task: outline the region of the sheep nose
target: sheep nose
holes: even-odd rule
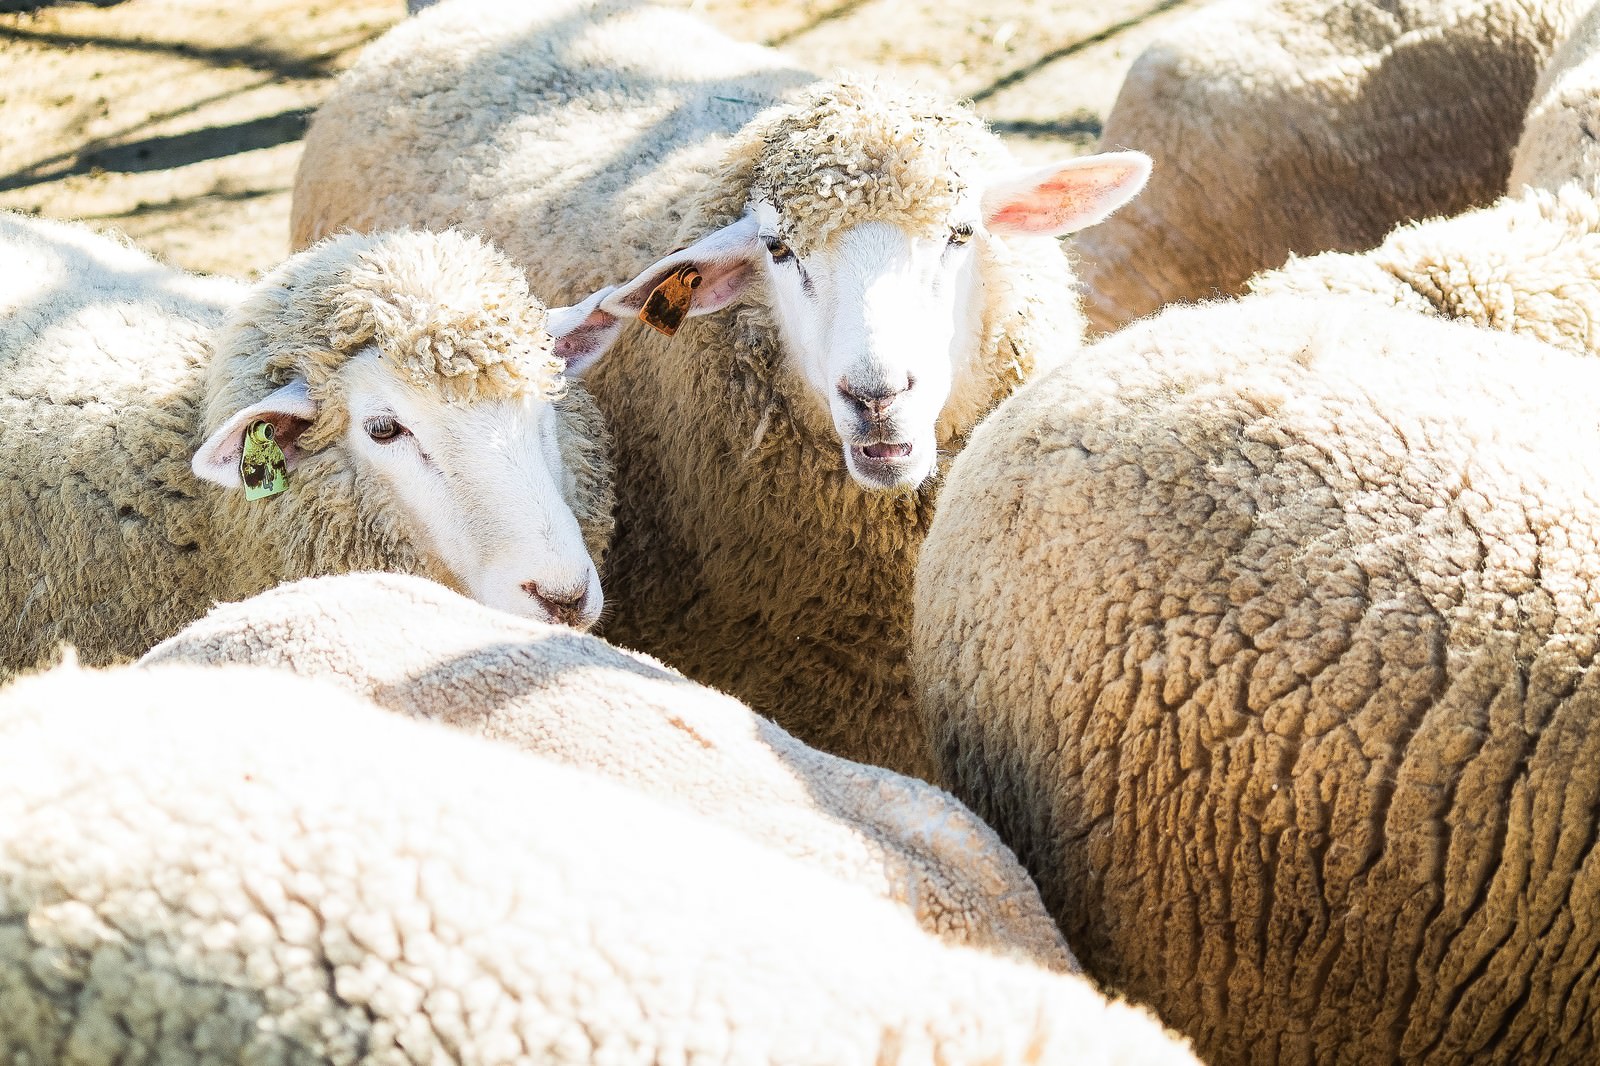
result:
[[[589,601],[589,590],[587,585],[574,589],[553,589],[545,588],[530,580],[521,584],[522,590],[537,601],[558,623],[576,628],[580,627]]]
[[[909,377],[903,386],[895,387],[878,384],[870,387],[852,385],[845,379],[841,378],[837,386],[839,392],[856,410],[859,415],[871,422],[876,423],[884,421],[895,403],[913,384]]]

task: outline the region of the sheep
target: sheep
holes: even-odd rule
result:
[[[769,50],[728,40],[686,14],[628,2],[521,5],[455,0],[412,18],[367,50],[314,116],[294,189],[293,228],[297,243],[339,227],[454,222],[489,235],[557,294],[647,266],[598,305],[619,318],[641,315],[672,335],[634,329],[592,378],[593,393],[616,432],[618,527],[608,572],[608,639],[653,654],[697,680],[732,693],[806,742],[838,755],[925,777],[932,764],[912,706],[906,657],[912,565],[935,503],[938,458],[956,452],[976,420],[1082,328],[1067,265],[1053,236],[1094,222],[1135,193],[1149,171],[1146,157],[1127,151],[1021,170],[971,110],[920,92],[854,79],[820,83]]]
[[[1451,218],[1432,219],[1399,227],[1376,248],[1366,253],[1326,253],[1297,260],[1251,279],[1252,292],[1366,294],[1386,303],[1529,336],[1583,355],[1600,353],[1594,322],[1600,321],[1600,206],[1595,199],[1600,160],[1586,147],[1593,139],[1584,131],[1594,111],[1593,94],[1600,89],[1600,13],[1597,9],[1582,21],[1543,74],[1524,133],[1516,145],[1510,190],[1494,204]]]
[[[1600,449],[1600,362],[1532,341],[1350,298],[1277,295],[1167,311],[1107,338],[1071,365],[1029,384],[985,422],[955,465],[918,568],[914,652],[922,708],[949,784],[1017,850],[1089,975],[1151,1006],[1210,1062],[1581,1062],[1600,1056],[1600,884],[1590,857],[1600,804],[1600,499],[1590,464]]]
[[[943,791],[883,769],[854,764],[808,748],[737,701],[600,640],[484,608],[423,579],[388,573],[307,579],[217,609],[150,651],[140,662],[271,666],[337,683],[396,713],[445,723],[622,782],[673,803],[897,903],[930,933],[1067,972],[1078,969],[1032,883],[991,830]]]
[[[1586,5],[1577,1],[1433,0],[1400,6],[1351,0],[1236,0],[1212,4],[1172,26],[1135,60],[1104,123],[1102,144],[1137,144],[1158,162],[1157,175],[1137,202],[1079,240],[1089,325],[1107,333],[1168,303],[1241,292],[1250,275],[1282,265],[1290,253],[1366,250],[1402,220],[1454,214],[1492,201],[1503,189],[1522,115],[1544,62]]]
[[[100,673],[65,668],[20,680],[0,696],[0,1060],[15,1062],[518,1063],[667,1062],[724,1063],[1195,1063],[1193,1056],[1142,1010],[1105,1000],[1087,982],[938,942],[891,904],[619,783],[384,712],[334,687],[268,669],[123,667]]]
[[[255,285],[185,276],[127,244],[76,225],[0,214],[0,252],[8,263],[0,292],[0,536],[0,677],[48,661],[65,641],[90,665],[134,658],[222,599],[239,599],[292,577],[365,568],[425,573],[512,612],[591,625],[602,605],[596,569],[610,531],[612,502],[603,423],[575,378],[615,333],[588,305],[547,311],[529,296],[522,272],[483,241],[455,233],[396,232],[334,239],[289,259]],[[261,423],[273,429],[288,475],[282,495],[249,501],[241,483],[244,436]]]

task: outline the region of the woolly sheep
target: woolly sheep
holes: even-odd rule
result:
[[[203,613],[217,599],[240,599],[290,577],[376,567],[430,574],[507,610],[591,624],[601,606],[595,567],[609,533],[612,503],[601,418],[582,389],[561,381],[604,348],[583,306],[547,312],[528,295],[522,272],[480,240],[458,235],[400,232],[335,239],[291,258],[254,286],[187,277],[126,244],[73,225],[0,214],[0,252],[8,264],[0,288],[0,526],[6,564],[0,571],[0,676],[47,660],[59,642],[71,643],[89,664],[134,657]],[[250,503],[241,490],[240,451],[248,425],[271,422],[291,471],[285,493]]]
[[[1596,354],[1600,348],[1594,325],[1600,318],[1600,207],[1595,198],[1600,158],[1585,146],[1593,140],[1586,132],[1600,87],[1600,9],[1586,17],[1546,70],[1524,134],[1516,148],[1511,191],[1491,206],[1451,217],[1401,226],[1378,247],[1364,254],[1328,253],[1299,260],[1250,280],[1251,291],[1366,294],[1386,303],[1530,336],[1578,353]]]
[[[1349,299],[1276,296],[1167,312],[1121,332],[1018,394],[984,424],[955,465],[917,574],[915,658],[925,713],[955,790],[1017,850],[1090,975],[1153,1007],[1213,1062],[1581,1062],[1600,1056],[1600,881],[1590,857],[1600,800],[1600,500],[1591,461],[1600,451],[1600,362],[1523,339]]]
[[[1522,117],[1542,65],[1586,5],[1575,0],[1430,0],[1398,5],[1349,0],[1222,0],[1173,25],[1134,62],[1104,125],[1102,144],[1137,144],[1157,161],[1155,177],[1136,203],[1078,241],[1090,326],[1109,332],[1170,302],[1241,292],[1251,274],[1282,265],[1289,254],[1370,249],[1399,221],[1460,213],[1501,193]]]
[[[612,782],[423,723],[405,721],[325,685],[275,671],[167,667],[94,673],[67,668],[19,681],[0,695],[0,1059],[8,1062],[315,1063],[451,1062],[460,1064],[635,1062],[756,1063],[1190,1063],[1195,1059],[1142,1011],[1104,1000],[1087,982],[939,943],[892,906],[714,825]]]
[[[443,723],[606,776],[680,805],[899,904],[942,938],[1065,970],[1077,968],[1031,882],[995,834],[943,791],[880,768],[858,765],[808,748],[731,698],[692,683],[638,654],[623,652],[596,638],[506,616],[415,577],[365,574],[304,580],[216,610],[149,652],[143,662],[272,666],[332,681],[399,713]]]
[[[340,226],[458,223],[492,236],[553,292],[582,290],[596,277],[624,276],[679,245],[606,298],[596,313],[633,317],[656,291],[692,266],[701,280],[676,306],[687,318],[672,338],[635,329],[593,377],[593,392],[616,432],[618,531],[607,580],[615,611],[605,633],[741,698],[811,745],[924,777],[932,766],[913,714],[906,655],[912,565],[934,505],[937,455],[955,452],[979,417],[1082,328],[1068,268],[1053,235],[1094,222],[1138,190],[1149,164],[1128,152],[1020,171],[972,111],[920,93],[850,80],[820,84],[770,50],[731,41],[684,13],[629,2],[520,5],[454,0],[403,24],[367,51],[314,117],[294,192],[294,240],[302,243]]]

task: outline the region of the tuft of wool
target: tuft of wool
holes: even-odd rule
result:
[[[563,368],[546,327],[546,310],[529,292],[525,274],[480,237],[450,230],[418,231],[344,235],[297,254],[266,275],[233,319],[234,328],[221,332],[210,378],[215,391],[207,408],[208,426],[215,427],[255,396],[300,374],[325,411],[301,438],[302,447],[313,452],[338,438],[347,428],[346,405],[334,379],[345,362],[371,346],[417,388],[435,390],[452,402],[525,396],[551,398],[561,390]]]
[[[1014,846],[1091,976],[1155,1009],[1215,1063],[1452,1063],[1595,1062],[1600,1050],[1600,885],[1593,858],[1600,807],[1600,499],[1592,464],[1600,448],[1600,360],[1486,329],[1379,306],[1370,298],[1253,294],[1235,302],[1171,309],[1119,332],[1020,390],[983,423],[953,467],[917,572],[915,656],[923,710],[952,788]]]
[[[998,143],[978,115],[933,96],[857,79],[819,85],[797,100],[759,116],[729,144],[722,182],[771,203],[780,214],[780,236],[803,256],[826,245],[839,229],[870,219],[892,223],[918,235],[943,238],[958,207],[974,197],[967,178],[1008,163]]]
[[[615,780],[708,819],[893,903],[939,938],[1058,970],[1078,969],[1025,872],[989,828],[941,789],[885,769],[853,763],[808,747],[731,697],[699,685],[640,654],[616,648],[593,636],[496,612],[423,579],[394,574],[359,574],[292,582],[238,603],[221,605],[145,655],[142,664],[269,666],[335,683],[401,715],[434,721]]]

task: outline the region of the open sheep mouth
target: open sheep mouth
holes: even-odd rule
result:
[[[913,448],[912,443],[893,443],[886,442],[867,445],[859,447],[860,454],[868,458],[881,461],[907,458],[911,455]]]

